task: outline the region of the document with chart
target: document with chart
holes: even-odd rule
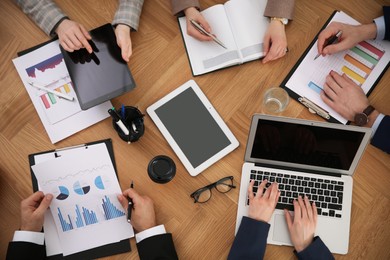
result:
[[[13,62],[23,83],[52,143],[55,143],[108,117],[107,110],[112,107],[111,102],[108,101],[85,111],[81,110],[73,84],[64,61],[64,59],[59,47],[59,42],[56,40],[13,60]],[[62,98],[64,96],[69,98]]]
[[[81,149],[75,149],[58,157],[33,165],[32,169],[38,182],[39,190],[53,194],[53,200],[50,206],[51,215],[55,224],[61,249],[64,256],[120,241],[134,236],[133,227],[127,222],[126,213],[117,198],[121,191],[110,156],[105,144],[101,143]]]
[[[320,95],[327,76],[332,70],[340,74],[345,74],[357,84],[368,95],[373,88],[377,83],[382,75],[386,70],[390,61],[390,41],[369,40],[361,42],[351,49],[323,57],[321,56],[314,60],[315,56],[318,54],[317,45],[317,36],[310,46],[284,81],[281,86],[289,91],[290,95],[295,96],[300,102],[305,103],[305,100],[314,104],[322,110],[322,114],[329,115],[329,118],[325,118],[331,121],[340,122],[345,124],[349,121],[337,113],[322,101]],[[329,22],[336,21],[354,25],[358,25],[358,22],[343,12],[337,11]]]

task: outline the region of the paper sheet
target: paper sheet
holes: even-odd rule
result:
[[[55,143],[108,117],[108,109],[112,107],[111,101],[108,101],[85,111],[81,110],[71,81],[60,50],[58,40],[57,40],[22,56],[14,59],[13,62],[28,93],[52,143]],[[76,99],[73,101],[69,101],[47,93],[32,86],[27,82],[32,81],[44,85],[51,84],[46,87],[71,96]]]
[[[326,77],[332,69],[340,74],[345,73],[367,93],[390,61],[390,41],[373,41],[369,40],[358,44],[355,48],[324,57],[320,56],[315,61],[314,58],[317,54],[317,41],[312,47],[288,81],[285,85],[302,97],[306,97],[314,103],[321,107],[337,120],[346,125],[348,121],[323,102],[319,94],[322,90]],[[336,21],[354,25],[358,25],[358,22],[343,12],[337,12],[331,21]]]
[[[41,158],[41,162],[31,167],[39,183],[39,189],[45,193],[50,193],[54,195],[50,208],[52,218],[45,221],[45,233],[53,239],[48,254],[57,254],[60,246],[63,254],[68,255],[107,244],[114,243],[127,238],[134,237],[132,226],[127,222],[126,213],[116,198],[121,191],[116,175],[105,144],[98,144],[90,146],[62,152],[60,157],[54,158]],[[55,240],[51,220],[55,222],[59,245]]]

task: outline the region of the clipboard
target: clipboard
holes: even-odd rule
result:
[[[118,242],[102,246],[67,256],[63,256],[62,254],[54,255],[46,258],[53,260],[62,259],[72,260],[75,259],[93,259],[110,256],[110,255],[119,254],[131,251],[131,247],[128,239],[125,239]],[[111,139],[106,139],[79,145],[46,151],[28,155],[29,162],[32,181],[33,190],[34,192],[38,191],[38,183],[36,178],[31,168],[31,166],[35,165],[35,157],[41,155],[50,154],[54,154],[55,159],[61,155],[61,151],[67,151],[71,149],[86,148],[94,145],[104,143],[106,146],[116,174],[117,176],[117,171],[114,154],[113,147]]]
[[[296,100],[306,107],[311,113],[316,114],[323,118],[329,122],[334,123],[342,123],[337,119],[330,114],[330,112],[325,109],[308,98],[298,93],[292,89],[287,86],[287,84],[304,60],[316,42],[321,31],[325,29],[339,11],[335,10],[328,19],[317,34],[294,66],[285,78],[281,84],[280,87],[284,89],[288,92],[290,97]],[[365,96],[369,96],[380,80],[386,71],[390,64],[390,60],[383,69],[375,79],[375,80],[367,92]],[[350,124],[349,120],[346,124]]]

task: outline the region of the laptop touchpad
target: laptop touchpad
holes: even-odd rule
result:
[[[285,218],[286,217],[282,214],[275,214],[274,218],[273,239],[275,241],[276,241],[289,244],[291,245],[292,244],[290,239],[287,224]]]

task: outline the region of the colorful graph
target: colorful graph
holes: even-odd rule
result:
[[[59,97],[51,93],[47,93],[40,95],[40,97],[46,109],[49,109],[53,107],[53,105],[58,104],[58,102],[60,99]],[[72,92],[73,88],[72,82],[68,82],[68,83],[54,89],[55,90],[62,93],[67,94],[68,94]]]
[[[379,46],[375,46],[374,42],[370,43],[366,41],[363,41],[356,46],[347,51],[340,56],[336,55],[333,55],[327,58],[326,66],[321,66],[324,67],[331,68],[335,71],[341,74],[345,73],[348,77],[352,79],[357,85],[361,86],[366,80],[374,68],[378,63],[385,53],[385,51],[381,50]],[[313,75],[312,79],[307,86],[318,93],[322,92],[322,87],[325,81],[326,76],[330,71],[323,71],[320,67]]]
[[[60,186],[58,187],[59,193],[58,197],[57,195],[56,198],[58,200],[64,200],[68,198],[69,194],[69,190],[64,186]]]
[[[106,195],[105,197],[105,201],[103,198],[102,201],[103,203],[101,204],[103,208],[106,221],[107,220],[108,220],[120,217],[125,215],[125,213],[114,206],[114,205]]]
[[[63,57],[61,53],[58,54],[52,57],[37,64],[26,69],[26,71],[29,77],[34,78],[36,78],[36,70],[43,72],[48,69],[52,69],[57,68],[55,67],[63,62]]]
[[[73,186],[74,191],[78,194],[80,195],[84,195],[88,193],[90,190],[90,186],[88,184],[84,183],[81,184],[80,181],[76,181]]]

